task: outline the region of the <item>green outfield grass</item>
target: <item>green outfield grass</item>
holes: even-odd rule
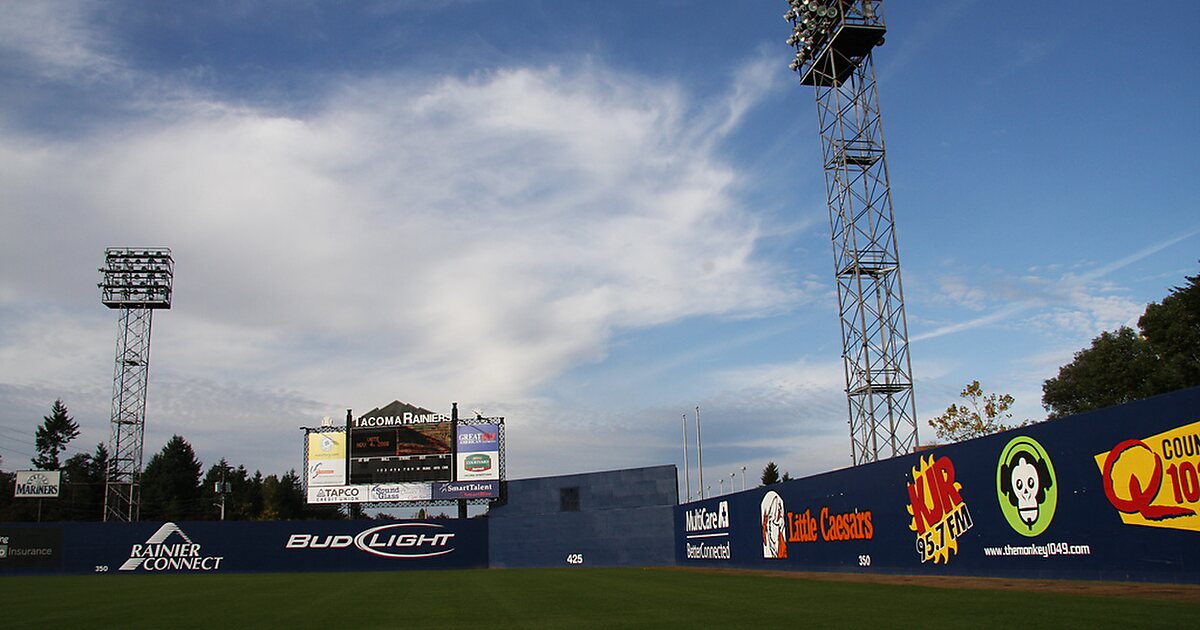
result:
[[[954,589],[805,580],[750,574],[714,573],[657,569],[548,569],[540,570],[491,570],[367,573],[123,575],[0,578],[0,628],[152,627],[157,628],[300,628],[423,627],[518,628],[643,627],[726,628],[851,627],[1003,627],[1008,628],[1067,627],[1106,628],[1193,627],[1200,616],[1200,603],[1093,597],[1048,593]]]

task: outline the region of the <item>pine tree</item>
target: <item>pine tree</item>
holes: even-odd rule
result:
[[[59,453],[65,451],[67,444],[79,435],[79,426],[68,414],[67,408],[61,399],[56,399],[52,406],[51,415],[44,416],[42,425],[35,431],[35,447],[38,454],[31,460],[34,467],[45,470],[59,470],[61,466],[59,459]]]
[[[182,436],[175,435],[158,454],[154,455],[146,466],[141,477],[140,513],[143,519],[177,520],[199,516],[202,512],[200,487],[201,467],[190,444]]]
[[[780,482],[780,476],[778,467],[772,460],[763,468],[761,479],[761,485],[771,485]]]

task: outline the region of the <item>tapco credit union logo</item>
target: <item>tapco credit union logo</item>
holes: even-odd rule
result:
[[[1011,440],[1002,451],[997,467],[997,491],[999,504],[1004,517],[1013,530],[1026,537],[1035,537],[1046,531],[1054,517],[1059,490],[1052,462],[1043,447],[1035,439],[1025,436],[1020,436]]]
[[[948,564],[951,555],[958,553],[958,539],[974,525],[968,506],[961,495],[962,485],[955,480],[955,473],[952,461],[946,455],[936,459],[932,454],[927,458],[919,456],[919,468],[912,468],[912,482],[907,484],[909,498],[908,513],[913,517],[908,528],[916,533],[916,550],[923,563],[932,560],[936,563]]]
[[[1200,531],[1200,518],[1197,514],[1200,501],[1200,422],[1194,422],[1142,439],[1127,439],[1116,444],[1109,451],[1096,454],[1094,459],[1100,470],[1106,498],[1119,513],[1123,524]]]

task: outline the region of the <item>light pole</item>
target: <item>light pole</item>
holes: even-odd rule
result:
[[[731,477],[730,484],[730,492],[733,493],[734,491],[734,484],[736,477],[736,472],[732,472],[730,476]]]
[[[742,490],[745,491],[746,487],[746,470],[747,470],[746,466],[742,466],[741,468],[742,476]]]
[[[724,479],[722,478],[720,479],[719,480],[719,492],[718,496],[723,495],[724,493]]]
[[[684,459],[685,465],[685,490],[686,502],[690,502],[691,498],[690,487],[690,472],[688,458],[687,432],[686,413],[682,414],[683,434]]]
[[[697,443],[698,457],[698,477],[700,489],[701,499],[705,499],[705,488],[703,478],[702,453],[700,414],[700,407],[696,406]],[[706,489],[711,492],[711,486]]]

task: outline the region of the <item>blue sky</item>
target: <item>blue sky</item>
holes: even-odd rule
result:
[[[447,412],[451,401],[506,417],[511,478],[682,462],[681,414],[703,410],[706,481],[747,467],[752,479],[769,459],[799,477],[850,463],[829,229],[813,94],[790,74],[784,1],[397,1],[387,2],[3,2],[0,14],[0,467],[26,467],[34,429],[55,398],[63,397],[84,432],[71,449],[88,451],[107,438],[116,316],[98,303],[97,274],[105,246],[171,246],[177,262],[174,308],[155,317],[146,435],[147,458],[176,433],[191,441],[206,466],[221,458],[269,473],[301,466],[301,426],[400,400]],[[1200,58],[1191,42],[1200,5],[1180,2],[1172,14],[1129,10],[1128,3],[1002,3],[956,0],[937,3],[885,2],[888,42],[875,53],[923,440],[933,437],[923,422],[941,412],[971,379],[1016,397],[1018,418],[1041,419],[1040,385],[1100,332],[1135,322],[1144,307],[1197,271],[1200,248],[1197,139],[1200,135]]]

